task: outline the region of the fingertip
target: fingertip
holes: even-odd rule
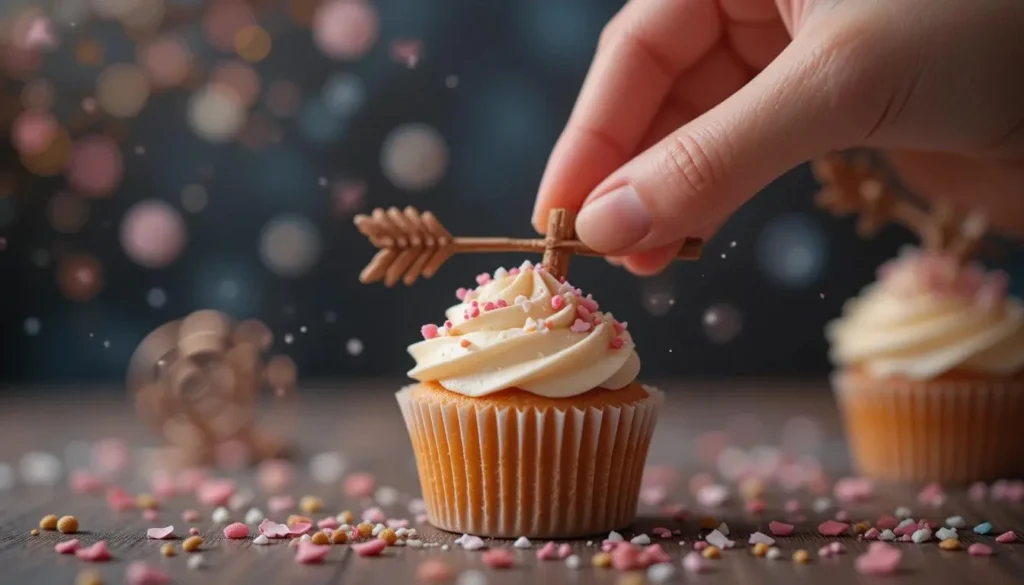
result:
[[[682,240],[655,249],[630,255],[623,259],[623,264],[627,270],[638,276],[653,276],[660,273],[670,264],[674,261],[683,245]]]

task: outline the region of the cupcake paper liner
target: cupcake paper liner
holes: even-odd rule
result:
[[[441,404],[413,397],[409,386],[396,395],[412,440],[428,517],[433,525],[452,532],[495,537],[568,538],[603,533],[629,525],[635,518],[641,479],[647,453],[663,393],[648,387],[648,398],[629,405],[557,409],[498,407],[488,403]]]
[[[840,372],[833,379],[833,386],[844,420],[855,467],[860,474],[884,480],[908,482],[950,482],[961,483],[1024,477],[1024,442],[1020,441],[1024,427],[1024,381],[933,381],[875,380]]]

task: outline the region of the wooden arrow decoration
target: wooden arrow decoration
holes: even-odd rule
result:
[[[393,207],[386,210],[378,208],[368,215],[359,215],[354,218],[355,225],[379,251],[359,275],[362,283],[384,282],[389,288],[400,281],[409,286],[421,277],[430,278],[453,255],[463,253],[530,252],[543,254],[542,264],[556,277],[565,276],[571,255],[602,256],[574,238],[574,216],[565,209],[553,209],[549,215],[547,234],[545,238],[523,239],[496,237],[454,237],[431,212],[420,212],[411,206],[403,210]],[[694,260],[700,257],[703,245],[702,239],[686,238],[677,256],[678,260]]]

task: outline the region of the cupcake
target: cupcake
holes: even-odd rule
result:
[[[960,266],[952,257],[940,253],[908,250],[879,269],[879,280],[845,305],[842,316],[828,326],[827,336],[831,344],[831,357],[837,368],[832,382],[844,420],[855,467],[864,475],[885,480],[962,482],[1024,476],[1024,445],[1017,439],[1024,424],[1024,303],[1007,295],[1007,278],[1003,272],[987,272],[978,265]]]
[[[657,390],[635,382],[641,365],[625,323],[602,311],[594,299],[540,267],[527,262],[520,267],[477,276],[477,289],[456,291],[460,303],[448,309],[443,325],[423,325],[423,340],[408,347],[416,365],[408,375],[419,383],[403,388],[397,396],[412,442],[428,517],[432,524],[447,531],[497,537],[568,538],[603,533],[629,525],[635,517],[643,467],[663,395]]]

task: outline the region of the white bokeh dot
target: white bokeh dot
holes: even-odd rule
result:
[[[41,330],[41,323],[39,319],[35,317],[29,317],[25,319],[23,326],[25,333],[30,336],[35,336],[39,334]]]
[[[742,316],[736,308],[729,304],[721,303],[710,306],[703,315],[703,328],[708,339],[714,343],[723,344],[730,342],[739,334],[743,326]]]
[[[812,285],[821,278],[827,258],[828,246],[826,237],[818,223],[808,216],[797,214],[786,214],[770,220],[762,230],[757,242],[757,265],[766,278],[779,287],[792,290],[803,289]]]
[[[247,118],[247,113],[242,104],[231,92],[215,85],[211,85],[203,88],[193,94],[189,100],[188,109],[188,117],[190,125],[197,135],[210,143],[220,143],[227,142],[235,138],[243,128]]]
[[[364,350],[364,344],[360,339],[356,338],[351,338],[346,343],[346,350],[349,355],[354,356],[358,356],[362,354]]]
[[[167,299],[166,292],[160,288],[156,287],[150,289],[147,293],[147,304],[153,308],[161,308],[166,305]]]
[[[298,277],[308,272],[319,260],[321,252],[321,239],[318,231],[313,224],[301,216],[287,214],[276,217],[266,224],[261,232],[260,243],[261,258],[269,270],[282,277]]]
[[[442,135],[433,127],[423,124],[414,123],[397,127],[386,137],[381,150],[381,166],[386,177],[397,187],[411,191],[419,191],[428,189],[439,183],[447,170],[448,162],[448,148]]]

